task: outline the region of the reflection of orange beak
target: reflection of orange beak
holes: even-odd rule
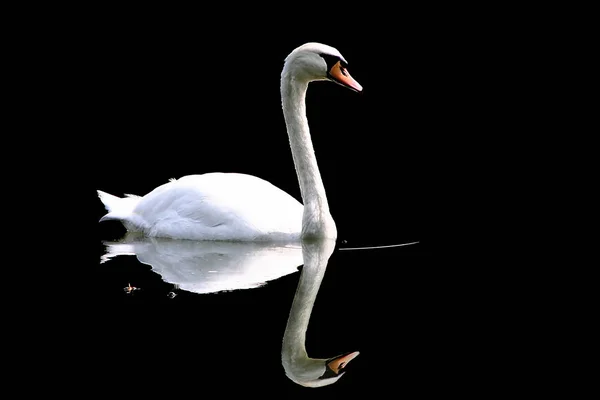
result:
[[[337,83],[356,91],[359,92],[363,89],[361,85],[351,77],[347,69],[341,65],[340,60],[330,69],[329,74],[330,78]]]
[[[339,357],[337,357],[328,362],[327,366],[334,372],[339,375],[340,369],[341,369],[346,366],[349,362],[357,356],[359,355],[359,351],[356,351]]]

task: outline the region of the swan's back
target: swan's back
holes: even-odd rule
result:
[[[250,175],[233,173],[208,173],[200,175],[190,175],[169,182],[156,188],[141,199],[133,211],[131,222],[146,235],[199,240],[297,240],[300,235],[303,205],[288,194],[265,180]]]

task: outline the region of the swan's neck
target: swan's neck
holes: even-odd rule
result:
[[[293,75],[284,70],[281,81],[281,91],[283,111],[291,148],[293,158],[298,178],[304,207],[302,230],[302,238],[324,237],[335,239],[337,235],[335,224],[331,216],[325,190],[318,166],[310,134],[306,113],[306,106],[305,102],[308,85],[308,81],[296,80]]]

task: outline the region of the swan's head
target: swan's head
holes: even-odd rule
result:
[[[347,62],[338,50],[330,46],[324,44],[311,42],[300,46],[293,50],[286,58],[282,76],[291,76],[295,79],[307,82],[323,80],[331,81],[358,92],[362,91],[362,86],[352,78],[347,69]]]
[[[289,363],[284,362],[284,368],[288,377],[297,384],[307,387],[320,387],[329,385],[336,382],[344,375],[346,367],[350,361],[360,354],[356,351],[351,353],[347,353],[330,359],[316,359],[306,358],[303,362]]]

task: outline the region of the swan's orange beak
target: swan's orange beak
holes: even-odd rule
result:
[[[340,60],[329,70],[329,77],[335,82],[345,87],[349,88],[358,92],[362,91],[362,86],[358,82],[353,79],[346,68],[342,66]]]
[[[340,373],[349,362],[357,356],[359,355],[359,351],[357,351],[350,353],[339,356],[332,359],[327,362],[327,365],[336,375]]]

